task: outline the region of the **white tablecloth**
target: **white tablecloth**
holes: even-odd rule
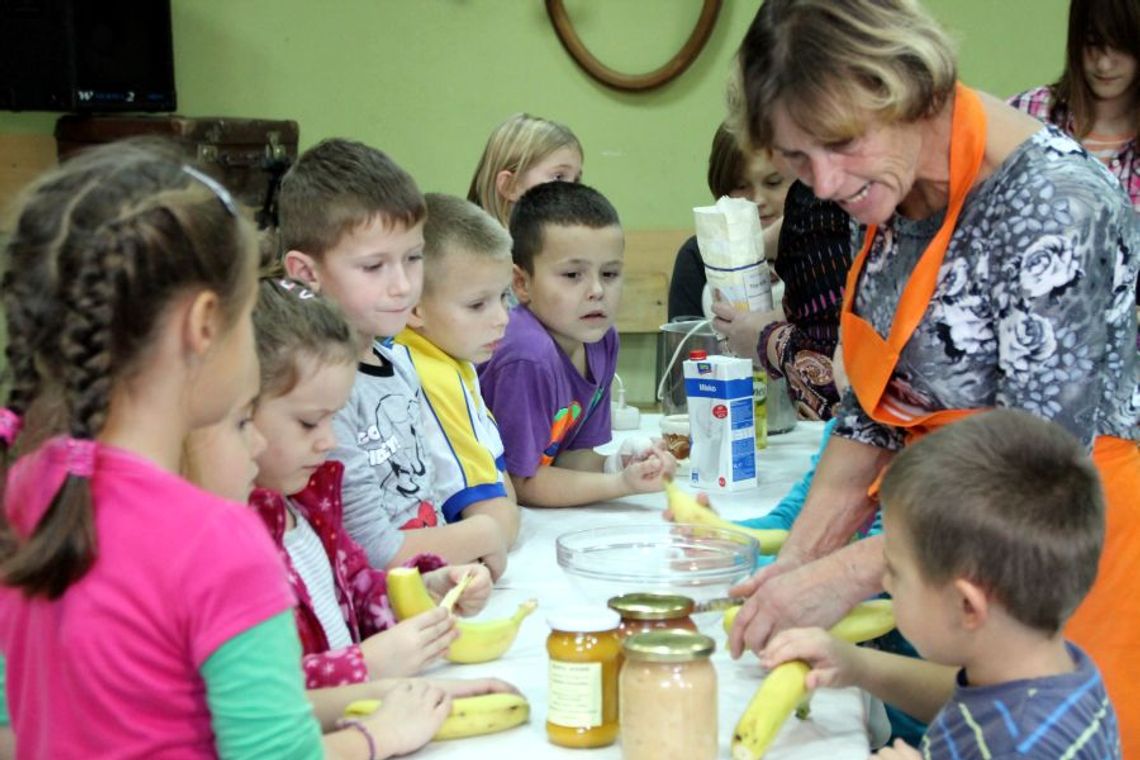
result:
[[[658,522],[666,501],[661,493],[576,509],[524,509],[518,544],[483,616],[509,615],[521,601],[535,596],[541,606],[523,625],[518,640],[504,658],[490,663],[464,666],[443,664],[424,674],[442,677],[499,677],[514,683],[528,698],[532,711],[530,724],[500,734],[430,744],[416,755],[426,757],[503,758],[582,758],[584,751],[560,748],[548,743],[545,732],[547,659],[544,643],[549,632],[543,610],[578,600],[578,593],[558,566],[554,547],[556,538],[564,532],[604,525]],[[806,721],[789,720],[766,757],[776,760],[865,760],[869,753],[869,719],[875,707],[868,695],[853,689],[817,691],[812,702],[812,718]],[[759,489],[712,497],[718,511],[732,520],[766,513],[804,473],[820,441],[822,424],[800,422],[792,432],[770,438],[768,449],[758,452]],[[713,659],[718,675],[720,757],[730,757],[730,742],[735,724],[757,687],[763,674],[754,656],[747,654],[735,663],[727,654],[719,613],[698,615],[696,623],[717,641],[718,649]],[[659,415],[643,415],[640,434],[658,434]],[[620,758],[620,743],[588,753],[593,758]],[[613,443],[602,451],[612,450],[626,434],[617,432]]]

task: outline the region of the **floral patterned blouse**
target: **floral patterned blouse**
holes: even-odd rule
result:
[[[1133,289],[1140,264],[1140,228],[1129,201],[1107,169],[1055,126],[1046,126],[1016,149],[998,169],[970,192],[947,251],[926,316],[903,351],[887,391],[899,401],[926,411],[994,407],[1019,408],[1059,423],[1089,447],[1097,434],[1137,440],[1140,408]],[[942,222],[942,214],[916,222],[896,215],[879,229],[859,282],[854,309],[886,336],[907,277]],[[903,445],[903,431],[871,420],[848,390],[837,413],[837,436],[895,450]]]

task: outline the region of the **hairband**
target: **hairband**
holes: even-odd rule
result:
[[[275,280],[278,287],[288,292],[296,291],[295,294],[300,300],[306,300],[314,298],[316,294],[311,290],[296,281],[284,278],[280,278]]]
[[[3,440],[10,448],[21,431],[23,422],[21,416],[6,407],[0,408],[0,440]]]
[[[238,211],[234,199],[228,190],[216,180],[203,172],[189,165],[184,165],[180,168],[186,173],[210,189],[213,193],[221,202],[231,216],[238,217]]]
[[[89,439],[66,438],[66,470],[71,475],[84,478],[92,477],[95,467],[96,441]]]

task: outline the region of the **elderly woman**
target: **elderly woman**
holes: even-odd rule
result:
[[[1103,479],[1108,507],[1106,540],[1096,584],[1064,632],[1092,655],[1102,670],[1120,720],[1126,757],[1140,757],[1140,599],[1134,588],[1140,573],[1140,466],[1135,313],[1131,305],[1140,237],[1129,200],[1113,177],[1068,136],[957,82],[956,59],[945,34],[914,0],[765,0],[739,50],[744,122],[752,148],[771,148],[819,198],[835,201],[853,218],[869,227],[848,276],[841,319],[841,338],[850,385],[837,413],[838,425],[824,453],[803,510],[778,560],[733,591],[748,598],[731,634],[732,654],[761,649],[773,631],[797,625],[830,625],[857,602],[882,590],[882,538],[847,542],[875,509],[874,484],[894,453],[925,432],[987,407],[1016,407],[1061,424],[1088,446]]]

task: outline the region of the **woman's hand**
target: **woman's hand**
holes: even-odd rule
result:
[[[747,358],[758,364],[757,346],[761,332],[766,325],[785,319],[782,310],[742,312],[734,309],[728,302],[717,299],[712,306],[714,317],[712,326],[715,331],[725,336],[728,350],[737,356]]]
[[[820,628],[796,628],[777,633],[760,654],[760,664],[768,670],[788,660],[803,660],[812,667],[806,678],[806,685],[809,690],[821,687],[840,688],[858,684],[859,651],[856,646],[832,636]]]
[[[813,626],[829,628],[846,614],[853,605],[848,600],[847,579],[836,570],[838,564],[822,560],[798,566],[791,560],[785,560],[782,553],[776,562],[760,570],[750,579],[730,590],[730,595],[750,594],[734,623],[730,636],[730,647],[733,658],[739,658],[745,649],[760,653],[774,634],[787,628]]]
[[[394,627],[373,635],[363,641],[360,645],[371,679],[412,675],[422,670],[426,665],[443,656],[449,646],[460,635],[453,616],[445,609],[438,607],[399,623]]]
[[[468,574],[472,575],[472,580],[457,600],[455,606],[455,613],[465,617],[474,615],[481,611],[489,598],[493,585],[489,569],[482,564],[474,563],[444,567],[424,574],[423,578],[430,595],[438,602],[444,596]]]

